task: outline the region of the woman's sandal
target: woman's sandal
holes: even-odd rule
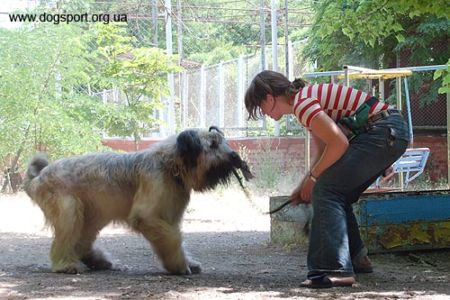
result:
[[[353,269],[355,273],[373,273],[373,267],[370,260],[367,255],[358,260],[353,262]]]
[[[304,281],[299,285],[302,287],[316,289],[324,288],[341,287],[350,287],[356,282],[354,277],[349,276],[349,277],[326,276],[321,276],[321,277],[310,279]]]

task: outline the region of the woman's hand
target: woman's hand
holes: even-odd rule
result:
[[[305,204],[311,203],[312,190],[315,183],[311,178],[310,176],[306,176],[302,181],[294,190],[290,196],[289,198],[293,205],[297,205],[301,203],[307,203]]]
[[[317,140],[321,145],[320,149],[322,153],[320,157],[311,169],[311,170],[316,178],[320,176],[323,172],[341,158],[349,146],[348,140],[336,124],[325,112],[321,111],[311,120],[311,131],[313,138]],[[289,198],[293,205],[297,205],[300,203],[311,203],[312,197],[312,190],[315,183],[309,175],[304,178],[300,184],[293,191]]]

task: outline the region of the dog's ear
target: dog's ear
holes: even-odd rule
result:
[[[209,132],[213,131],[213,130],[217,132],[224,137],[224,133],[216,126],[210,126],[209,128]]]
[[[191,168],[195,167],[197,164],[197,159],[201,152],[202,148],[201,142],[199,136],[197,132],[193,130],[185,130],[178,135],[177,140],[177,151],[182,159],[185,166]]]

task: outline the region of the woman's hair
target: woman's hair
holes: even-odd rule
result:
[[[250,84],[245,95],[245,105],[249,115],[249,119],[253,119],[256,120],[262,118],[262,113],[260,109],[261,103],[266,97],[269,94],[275,97],[277,96],[284,95],[289,96],[298,92],[298,90],[306,85],[305,81],[299,78],[296,79],[292,82],[282,74],[277,72],[266,70],[257,74]]]

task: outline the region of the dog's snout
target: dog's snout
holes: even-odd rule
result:
[[[210,144],[210,148],[213,149],[217,149],[219,146],[219,141],[215,139],[213,139]]]
[[[240,169],[246,180],[248,180],[254,177],[249,168],[248,164],[243,160],[242,159],[237,152],[232,151],[230,154],[230,159],[234,167]]]
[[[238,153],[234,151],[233,150],[230,154],[230,157],[233,162],[241,162],[241,159]]]

